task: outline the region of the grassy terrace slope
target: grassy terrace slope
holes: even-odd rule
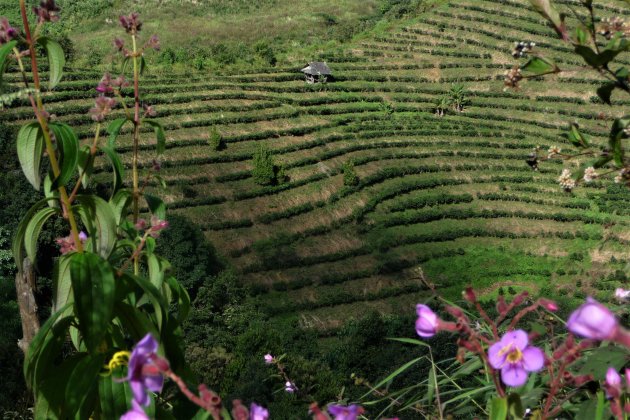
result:
[[[208,75],[157,77],[147,76],[143,91],[146,101],[156,105],[169,132],[162,174],[168,185],[167,198],[172,212],[185,214],[201,225],[210,241],[236,266],[253,290],[253,298],[279,319],[299,316],[305,326],[331,327],[370,308],[385,312],[410,310],[428,291],[417,279],[418,267],[445,294],[455,296],[467,282],[492,294],[501,287],[536,291],[543,287],[577,293],[576,282],[587,292],[616,285],[605,278],[628,258],[630,212],[622,204],[627,197],[598,183],[571,193],[562,193],[556,181],[562,165],[550,163],[533,173],[523,159],[535,145],[568,147],[561,135],[568,121],[575,121],[602,142],[612,117],[623,114],[622,104],[607,108],[593,100],[597,84],[582,75],[567,74],[552,80],[527,82],[522,92],[503,92],[503,72],[514,64],[509,52],[514,41],[533,41],[562,64],[577,61],[523,1],[456,0],[412,21],[357,41],[344,55],[324,56],[338,80],[323,86],[306,86],[296,68],[275,68],[265,72],[215,77]],[[92,126],[87,115],[97,74],[76,72],[49,97],[50,109],[59,119],[77,124],[86,139]],[[252,154],[261,142],[267,143],[287,170],[291,181],[278,187],[259,187],[250,176]],[[472,101],[462,114],[452,112],[441,118],[433,114],[434,103],[456,80],[466,83]],[[342,164],[353,159],[360,182],[357,187],[343,187]],[[227,141],[227,148],[217,153],[207,144],[211,126],[216,126]],[[126,163],[130,161],[129,135],[119,143]],[[604,17],[618,11],[609,8],[597,11]],[[26,119],[29,110],[25,107],[17,110]],[[153,140],[148,133],[145,137],[147,150]],[[0,118],[14,120],[12,112]]]

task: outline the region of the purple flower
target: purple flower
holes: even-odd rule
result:
[[[132,399],[132,409],[128,411],[122,416],[121,415],[120,420],[151,420],[146,414],[142,408],[135,399]]]
[[[84,231],[80,231],[79,235],[79,238],[82,242],[87,241],[88,237],[86,233]]]
[[[38,23],[51,22],[55,22],[59,20],[58,12],[60,11],[59,7],[55,4],[55,0],[42,0],[40,3],[40,7],[34,7],[33,9],[34,13],[38,16]]]
[[[436,334],[438,330],[439,320],[437,315],[427,305],[421,304],[416,304],[416,310],[418,317],[415,324],[416,331],[418,335],[425,338],[429,338]]]
[[[10,25],[9,21],[4,17],[0,17],[0,46],[10,41],[17,36],[17,30]]]
[[[494,369],[501,370],[501,378],[504,384],[509,386],[516,387],[523,385],[527,379],[527,372],[535,372],[540,370],[544,366],[545,356],[541,349],[529,345],[527,332],[521,330],[509,331],[502,337],[500,341],[489,347],[488,354],[488,359],[490,364]]]
[[[285,386],[285,391],[289,393],[292,393],[296,391],[297,389],[295,385],[291,382],[290,381],[286,381]]]
[[[103,122],[106,116],[110,113],[112,109],[116,104],[115,99],[103,96],[99,96],[95,102],[95,106],[89,111],[93,120],[96,122]]]
[[[334,420],[356,420],[358,416],[364,412],[364,410],[360,405],[353,404],[349,406],[337,405],[332,405],[328,406],[328,411],[334,416]]]
[[[134,400],[140,405],[147,406],[150,402],[147,390],[154,392],[161,392],[164,381],[160,368],[155,363],[159,357],[155,354],[158,348],[158,343],[149,333],[135,346],[131,354],[128,367],[128,373],[126,378],[129,382],[134,396]]]
[[[141,30],[142,23],[139,19],[139,14],[134,12],[127,16],[120,16],[119,20],[121,25],[126,31],[128,33],[134,35]]]
[[[269,418],[269,414],[268,410],[263,407],[256,404],[257,403],[252,403],[250,407],[250,420],[266,420]]]
[[[146,45],[147,48],[152,48],[159,52],[160,48],[160,44],[159,37],[155,34],[151,36],[147,42]]]
[[[123,40],[119,38],[115,38],[113,42],[114,44],[114,45],[118,51],[122,51],[124,49],[124,45],[125,45]]]
[[[274,359],[274,357],[270,354],[266,354],[264,357],[265,362],[266,364],[270,364],[273,363]]]
[[[609,398],[618,398],[621,394],[621,377],[615,368],[609,367],[606,373],[604,386],[606,393]]]
[[[593,299],[588,297],[586,302],[571,314],[567,323],[567,328],[573,333],[579,336],[591,339],[602,340],[607,340],[612,338],[617,331],[618,323],[614,314],[606,307]]]
[[[615,291],[615,297],[620,300],[625,300],[629,298],[630,296],[630,290],[626,290],[622,288],[617,288]]]
[[[114,91],[112,85],[112,81],[111,76],[109,72],[106,72],[97,86],[96,89],[99,93],[106,94],[112,94]]]

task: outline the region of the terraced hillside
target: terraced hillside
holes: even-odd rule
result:
[[[572,294],[592,292],[616,286],[609,276],[628,259],[630,212],[624,202],[629,196],[605,183],[593,183],[572,193],[563,193],[557,183],[561,163],[547,163],[534,173],[525,162],[526,156],[536,145],[568,147],[561,134],[569,121],[577,121],[585,131],[603,141],[612,117],[623,114],[627,101],[605,109],[594,97],[597,83],[583,75],[565,74],[554,79],[528,82],[520,92],[503,91],[503,73],[515,63],[510,54],[514,41],[533,41],[560,64],[580,64],[568,48],[555,41],[554,32],[521,0],[455,0],[424,15],[358,41],[348,50],[305,59],[325,59],[334,71],[336,81],[322,85],[306,85],[296,68],[273,68],[263,72],[216,77],[208,74],[165,77],[146,76],[143,92],[148,103],[155,104],[168,131],[168,148],[161,166],[171,212],[187,215],[200,225],[220,252],[232,262],[252,288],[253,298],[278,320],[299,316],[303,325],[326,329],[373,308],[383,312],[408,311],[429,292],[420,274],[447,296],[457,296],[463,284],[471,283],[491,295],[500,291],[554,289]],[[86,140],[92,128],[88,113],[99,74],[77,70],[47,98],[50,110],[61,120],[80,125]],[[279,186],[261,187],[251,177],[252,155],[261,143],[268,145],[290,179]],[[462,112],[449,112],[441,118],[434,114],[435,103],[456,81],[465,83],[471,102]],[[354,186],[343,186],[343,165],[352,160],[360,182]],[[225,150],[215,151],[208,142],[212,127],[216,127],[227,143]],[[119,148],[130,163],[129,136],[122,136]],[[622,13],[612,6],[598,11],[601,16]],[[30,110],[18,107],[17,114],[26,119]],[[147,133],[144,146],[152,150],[152,137]],[[2,114],[4,120],[15,120],[15,112]],[[100,176],[109,178],[104,163]]]

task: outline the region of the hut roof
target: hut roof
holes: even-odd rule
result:
[[[324,62],[311,62],[309,65],[301,70],[303,73],[313,75],[331,75],[332,73],[328,65]]]

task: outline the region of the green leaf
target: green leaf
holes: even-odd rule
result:
[[[39,210],[39,209],[52,199],[49,198],[44,198],[33,205],[26,213],[18,225],[18,227],[13,240],[12,247],[13,256],[16,264],[19,271],[22,271],[23,267],[23,262],[26,256],[24,247],[26,230],[31,220]]]
[[[158,328],[162,327],[164,319],[168,312],[168,307],[163,297],[158,288],[157,288],[149,281],[142,277],[132,275],[126,272],[123,278],[133,285],[140,288],[145,293],[138,301],[137,306],[141,306],[146,303],[151,303],[157,320]]]
[[[88,394],[86,391],[90,389],[96,382],[105,360],[105,353],[93,355],[88,355],[79,362],[74,369],[68,380],[65,388],[66,412],[67,416],[75,416],[79,409],[83,405]]]
[[[378,389],[392,380],[397,376],[408,369],[415,364],[422,360],[426,359],[426,356],[421,356],[410,361],[404,364],[404,365],[397,369],[372,388]],[[360,398],[363,398],[371,394],[373,392],[369,391]]]
[[[104,258],[108,258],[115,246],[117,238],[116,232],[117,230],[116,219],[111,206],[100,197],[94,196],[79,195],[75,198],[80,204],[77,209],[92,241],[95,247],[95,251]]]
[[[556,64],[546,59],[539,57],[531,57],[526,64],[521,67],[521,70],[532,73],[536,75],[539,75],[553,73],[560,71]]]
[[[115,146],[115,142],[121,130],[124,125],[128,120],[127,118],[119,118],[111,122],[107,128],[107,131],[110,135],[108,141],[108,147],[113,149]]]
[[[508,403],[506,398],[499,398],[497,397],[492,400],[490,408],[489,416],[489,420],[506,420],[508,413]]]
[[[12,51],[17,45],[17,41],[11,41],[0,47],[0,87],[2,87],[2,79],[5,72],[8,67],[8,58]]]
[[[157,154],[160,155],[164,153],[166,146],[166,138],[164,130],[162,125],[158,122],[154,120],[148,120],[144,119],[143,123],[153,127],[156,135],[157,145]]]
[[[34,419],[38,420],[67,419],[64,415],[65,393],[65,388],[69,378],[77,364],[85,357],[85,354],[68,357],[61,365],[55,364],[52,371],[55,373],[43,378],[36,395]]]
[[[149,194],[143,194],[151,213],[161,220],[166,220],[166,206],[162,199],[156,196]]]
[[[156,327],[151,321],[145,313],[127,303],[117,302],[114,308],[114,313],[121,323],[130,334],[135,341],[138,341],[143,338],[146,334],[150,332],[156,337],[160,336],[159,332]]]
[[[622,145],[621,140],[624,136],[624,131],[630,124],[630,116],[624,116],[624,117],[615,119],[613,123],[609,137],[609,146],[613,154],[613,158],[617,166],[620,167],[624,165],[624,150]]]
[[[598,381],[604,381],[608,367],[613,367],[617,370],[620,370],[628,360],[628,355],[626,350],[616,347],[599,347],[590,352],[589,354],[583,357],[584,363],[579,371],[579,375],[593,375],[594,379]]]
[[[61,348],[65,340],[67,330],[73,320],[73,316],[68,316],[62,317],[69,305],[67,305],[58,311],[52,314],[42,326],[31,342],[24,361],[24,375],[26,380],[27,386],[37,393],[37,388],[42,379],[46,376],[52,367],[52,361],[58,356],[58,352]]]
[[[79,141],[77,136],[69,125],[61,123],[50,123],[50,127],[57,141],[60,151],[60,174],[58,178],[54,180],[51,189],[57,189],[61,186],[65,186],[71,179],[78,165],[79,157]]]
[[[615,75],[618,79],[625,80],[630,76],[630,74],[629,70],[625,67],[620,67],[615,73]]]
[[[46,51],[48,57],[49,67],[49,89],[51,90],[55,88],[61,80],[63,73],[63,69],[65,65],[65,56],[61,45],[57,42],[46,37],[39,37],[38,42]]]
[[[73,301],[73,296],[70,272],[70,262],[74,252],[60,256],[55,262],[53,273],[53,302],[52,311],[55,312]]]
[[[109,203],[114,215],[116,224],[119,225],[121,224],[127,212],[127,208],[132,201],[132,194],[129,190],[123,189],[112,196]]]
[[[44,187],[43,191],[46,198],[52,198],[47,203],[50,207],[55,208],[60,208],[59,203],[59,191],[52,188],[53,183],[51,179],[50,173],[44,177],[44,181],[43,185]]]
[[[579,55],[584,59],[586,63],[594,67],[598,67],[601,65],[597,53],[587,46],[583,45],[579,45],[575,47],[575,52]]]
[[[164,271],[157,256],[154,254],[150,254],[147,258],[147,263],[149,271],[149,278],[152,284],[159,290],[160,290],[164,281]]]
[[[21,127],[17,137],[17,152],[19,161],[23,171],[27,179],[36,190],[39,190],[41,182],[41,167],[42,155],[44,148],[44,139],[40,125],[36,122],[32,122]]]
[[[128,382],[121,382],[120,379],[124,377],[120,372],[121,368],[117,368],[111,375],[103,376],[99,377],[99,387],[100,405],[103,419],[120,419],[131,407],[130,402],[133,397],[131,389]]]
[[[508,397],[507,401],[508,403],[508,410],[512,420],[521,420],[525,414],[522,402],[519,394],[515,393],[511,393]]]
[[[191,304],[190,297],[186,289],[182,287],[176,279],[172,276],[168,276],[165,280],[178,303],[178,308],[177,321],[181,324],[188,316],[189,312],[191,308]]]
[[[206,410],[202,408],[197,411],[197,413],[190,419],[193,420],[209,420],[212,418],[210,413]]]
[[[576,31],[576,40],[578,44],[583,45],[588,43],[588,41],[589,37],[588,32],[585,28],[577,26]]]
[[[530,2],[537,11],[551,23],[554,27],[556,31],[563,39],[567,39],[566,29],[564,24],[564,20],[561,14],[550,4],[550,0],[530,0]]]
[[[93,169],[93,161],[90,146],[85,145],[81,147],[78,153],[78,168],[81,175],[82,176],[81,181],[83,188],[87,188],[89,184],[89,177],[91,176]]]
[[[608,82],[598,87],[598,88],[596,92],[599,98],[605,103],[609,105],[611,105],[611,96],[616,86],[616,82]]]
[[[59,211],[56,209],[47,207],[38,211],[30,220],[26,227],[25,234],[25,244],[26,254],[34,265],[36,262],[36,255],[39,236],[44,225],[49,218]]]
[[[578,125],[573,122],[570,127],[570,130],[568,134],[568,138],[575,147],[585,148],[589,147],[589,143],[590,137],[580,131]]]
[[[123,186],[124,168],[120,159],[116,151],[112,148],[108,146],[101,146],[100,148],[105,154],[109,159],[113,169],[113,195]]]
[[[71,278],[74,295],[75,312],[79,321],[79,327],[88,350],[93,353],[100,350],[112,318],[116,286],[113,269],[109,263],[95,254],[86,252],[81,254],[75,254],[70,263]]]

